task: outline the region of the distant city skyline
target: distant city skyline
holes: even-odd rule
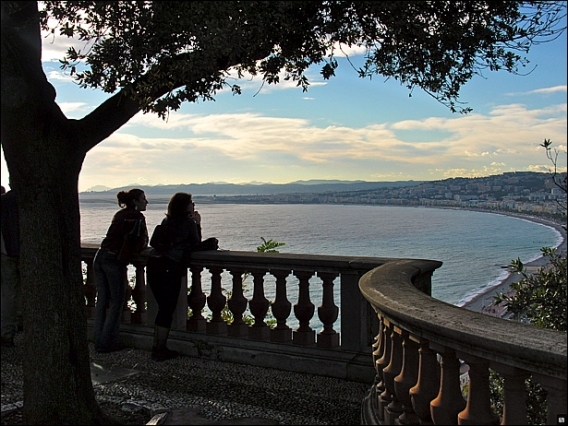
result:
[[[187,103],[165,121],[153,115],[138,114],[128,123],[88,153],[80,175],[79,190],[83,192],[99,185],[111,188],[132,185],[182,184],[216,182],[240,183],[255,182],[288,183],[302,180],[427,181],[456,177],[486,176],[511,171],[548,171],[551,165],[540,145],[544,139],[551,139],[554,147],[560,150],[559,165],[561,171],[566,171],[567,98],[567,35],[565,31],[557,40],[534,46],[528,56],[530,62],[519,77],[503,72],[486,72],[483,77],[475,76],[461,91],[460,100],[474,111],[466,115],[454,113],[417,88],[411,93],[394,81],[375,76],[372,81],[360,79],[346,58],[340,58],[336,77],[324,82],[316,68],[309,69],[310,87],[307,93],[287,81],[277,86],[263,84],[259,79],[245,79],[239,83],[243,90],[242,95],[234,96],[228,91],[219,92],[215,102]],[[82,118],[110,96],[100,91],[81,89],[59,69],[58,61],[70,44],[66,38],[49,36],[43,42],[43,64],[46,75],[57,91],[56,101],[69,118]],[[2,186],[8,187],[8,174],[3,154],[0,161]],[[354,50],[349,52],[349,60],[356,65],[362,56]]]

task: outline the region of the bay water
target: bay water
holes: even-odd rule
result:
[[[514,259],[520,258],[525,263],[540,257],[540,247],[556,247],[562,240],[561,234],[554,228],[520,218],[490,213],[463,210],[388,206],[317,204],[231,204],[200,203],[196,199],[196,209],[201,213],[203,238],[214,236],[218,238],[222,249],[238,251],[256,251],[256,247],[262,244],[262,238],[286,243],[277,250],[283,253],[410,258],[438,260],[443,262],[443,266],[435,271],[432,280],[432,296],[440,300],[461,306],[478,294],[498,284],[507,276],[506,266]],[[119,209],[115,202],[80,202],[82,242],[97,244],[103,240],[114,213]],[[145,214],[150,235],[165,216],[168,205],[153,203],[151,199]],[[296,302],[293,296],[289,298],[292,303]],[[340,301],[336,295],[335,304]],[[267,298],[272,300],[268,291]]]

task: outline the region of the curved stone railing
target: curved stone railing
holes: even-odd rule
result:
[[[527,424],[525,379],[530,376],[547,391],[547,424],[558,424],[559,418],[566,416],[567,358],[567,333],[537,328],[531,325],[508,321],[474,312],[433,299],[420,283],[425,262],[410,260],[396,260],[380,266],[364,275],[360,281],[361,292],[373,307],[379,322],[379,330],[374,343],[373,361],[375,369],[375,381],[362,405],[362,424],[473,424],[477,425],[502,424]],[[504,378],[504,408],[501,419],[492,410],[490,399],[490,369],[495,371]],[[463,371],[468,369],[469,381],[466,392],[462,392]]]
[[[228,360],[354,380],[371,382],[373,373],[372,346],[378,327],[374,313],[359,291],[358,283],[364,273],[396,259],[384,258],[241,252],[235,251],[208,251],[193,253],[189,262],[187,285],[182,287],[172,330],[179,331],[170,335],[170,340],[177,339],[179,346],[174,348],[188,354],[204,353]],[[122,330],[131,337],[140,334],[144,326],[152,326],[157,307],[145,282],[145,269],[148,251],[132,259],[135,272],[134,284],[130,295],[135,307],[134,311],[125,304]],[[88,318],[94,318],[96,290],[92,264],[98,246],[82,244],[82,259],[87,268],[85,291]],[[431,272],[442,263],[432,261],[418,279],[429,293]],[[249,295],[243,294],[243,277],[249,275]],[[231,323],[226,322],[222,313],[226,305],[233,318]],[[145,342],[133,344],[144,348],[151,344],[147,338]],[[231,292],[228,300],[221,287]],[[273,323],[270,327],[266,322],[269,315]],[[252,320],[244,322],[245,312]],[[266,296],[269,292],[271,301]]]

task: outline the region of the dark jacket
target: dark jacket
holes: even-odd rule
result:
[[[141,212],[133,209],[124,208],[118,211],[114,216],[106,235],[101,244],[101,248],[118,253],[122,248],[126,238],[129,239],[131,253],[137,253],[147,247],[148,241],[148,234],[145,217]]]
[[[1,225],[2,236],[7,255],[13,257],[19,257],[20,251],[20,245],[19,240],[20,236],[19,229],[19,212],[15,193],[11,190],[0,197]]]
[[[191,218],[186,216],[186,217],[173,219],[166,217],[161,223],[174,227],[178,230],[175,237],[173,240],[173,247],[164,253],[165,256],[177,262],[181,262],[182,260],[184,250],[190,249],[201,242],[202,237],[201,234],[201,227]]]

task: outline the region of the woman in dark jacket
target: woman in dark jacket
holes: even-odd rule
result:
[[[119,337],[120,322],[125,302],[127,281],[127,267],[131,255],[144,249],[148,243],[148,234],[145,217],[141,212],[146,210],[148,202],[143,190],[135,188],[128,191],[120,191],[117,195],[118,203],[121,208],[115,215],[100,248],[97,252],[94,259],[94,273],[97,291],[97,296],[95,312],[94,343],[96,352],[111,352],[121,349]]]
[[[158,311],[155,321],[154,343],[152,351],[152,358],[158,362],[177,357],[179,353],[165,347],[168,337],[181,286],[182,279],[187,273],[187,267],[181,262],[184,250],[192,248],[201,242],[201,216],[195,209],[191,194],[185,193],[175,193],[168,203],[168,210],[161,224],[176,229],[171,238],[171,247],[162,252],[157,256],[152,256],[148,259],[147,268],[147,280],[158,305]]]

